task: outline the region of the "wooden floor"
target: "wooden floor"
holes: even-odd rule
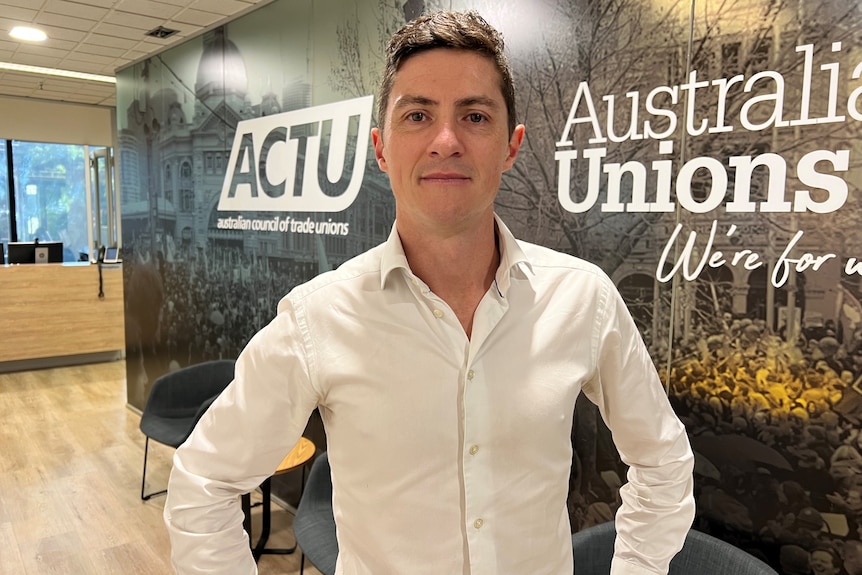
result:
[[[126,407],[125,362],[115,362],[14,373],[0,373],[0,573],[20,575],[64,574],[73,575],[163,575],[172,573],[169,560],[169,540],[162,519],[163,495],[145,502],[139,499],[144,440],[139,428],[139,416]],[[167,483],[172,449],[151,442],[147,484],[155,488]],[[292,514],[276,506],[273,510],[273,529],[269,547],[292,546]],[[259,564],[260,575],[299,573],[299,553],[290,556],[264,555]],[[319,574],[306,563],[305,573]]]

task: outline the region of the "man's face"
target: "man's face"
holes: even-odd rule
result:
[[[834,566],[832,555],[828,552],[820,550],[817,550],[811,553],[810,564],[812,573],[816,575],[833,575],[838,573],[838,568]]]
[[[862,575],[862,542],[851,540],[845,544],[845,552],[844,567],[848,574],[849,575]]]
[[[490,57],[469,51],[441,48],[419,53],[404,62],[395,77],[386,113],[384,133],[373,128],[372,135],[378,166],[389,175],[395,199],[399,226],[457,232],[491,216],[502,173],[513,166],[525,129],[519,125],[510,136],[507,126],[507,110],[500,87],[500,75]]]

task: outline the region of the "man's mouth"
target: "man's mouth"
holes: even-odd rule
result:
[[[470,180],[470,178],[464,174],[453,172],[433,172],[423,175],[421,178],[422,181],[437,183],[462,183]]]

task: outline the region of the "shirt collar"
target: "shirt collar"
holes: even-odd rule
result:
[[[496,231],[498,238],[501,255],[500,262],[496,275],[497,288],[504,297],[511,282],[511,274],[514,268],[518,267],[525,272],[532,272],[532,266],[518,242],[503,221],[495,214]],[[397,232],[397,222],[393,225],[389,236],[384,245],[381,261],[381,290],[385,287],[388,278],[393,271],[400,268],[405,270],[408,274],[412,274],[399,236]]]

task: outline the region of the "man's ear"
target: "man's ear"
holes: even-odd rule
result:
[[[507,147],[507,156],[505,160],[503,171],[507,171],[513,166],[524,138],[525,132],[525,127],[523,124],[519,124],[514,128]]]
[[[384,147],[382,135],[378,127],[376,127],[371,129],[371,136],[377,162],[380,169],[384,172],[388,172],[388,166],[384,154]]]

